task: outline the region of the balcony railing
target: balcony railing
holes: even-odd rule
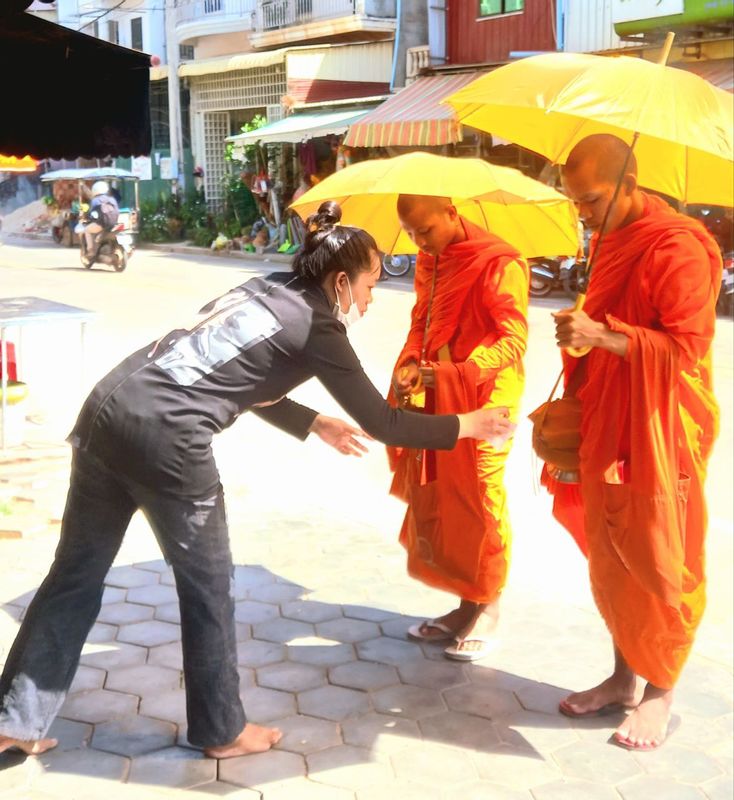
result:
[[[361,13],[364,3],[359,0],[262,0],[258,3],[253,28],[258,32],[264,32],[297,25],[302,25],[323,19],[351,16],[356,13]]]
[[[176,21],[177,25],[198,21],[213,21],[234,22],[241,19],[244,27],[250,28],[250,22],[256,6],[256,0],[177,0],[176,9]]]

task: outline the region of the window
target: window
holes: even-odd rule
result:
[[[179,45],[179,59],[182,61],[190,61],[195,59],[194,45]]]
[[[142,17],[132,18],[130,22],[131,38],[131,45],[132,49],[143,51],[143,40]]]
[[[108,31],[108,41],[114,44],[119,44],[119,25],[117,21],[110,21],[107,23]]]
[[[524,7],[524,0],[479,0],[479,4],[478,17],[485,17],[511,13],[523,11]]]

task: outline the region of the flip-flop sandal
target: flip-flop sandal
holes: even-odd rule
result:
[[[458,661],[471,662],[485,658],[496,649],[497,644],[497,640],[495,636],[489,636],[473,635],[460,639],[456,639],[456,645],[448,647],[444,650],[444,654],[447,658]],[[478,642],[484,645],[480,648],[475,650],[460,650],[462,643]]]
[[[663,740],[656,744],[647,745],[643,744],[633,743],[623,738],[616,731],[610,738],[610,743],[627,750],[638,752],[646,752],[658,749],[662,746],[679,727],[681,720],[677,715],[672,715],[667,727],[666,734]]]
[[[436,620],[427,620],[419,624],[409,627],[407,633],[408,637],[417,641],[424,641],[428,642],[435,641],[443,641],[450,640],[455,638],[455,632],[442,623]],[[433,635],[426,635],[421,631],[425,628],[432,628],[438,630],[440,633]]]
[[[599,717],[623,712],[628,710],[632,710],[636,706],[630,706],[620,703],[609,703],[597,709],[583,712],[577,712],[564,700],[559,703],[558,708],[560,713],[570,718],[578,718],[576,719]]]

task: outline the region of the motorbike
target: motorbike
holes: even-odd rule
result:
[[[415,260],[415,256],[409,255],[398,255],[386,254],[383,258],[382,264],[384,272],[393,277],[400,277],[407,274],[413,265]]]
[[[575,299],[578,293],[584,290],[586,278],[586,258],[578,259],[574,257],[544,257],[529,260],[530,268],[530,295],[534,297],[543,297],[549,295],[554,289],[563,290],[570,299]]]
[[[722,282],[717,301],[717,310],[720,314],[728,316],[734,315],[734,251],[723,254],[723,265]]]
[[[83,235],[83,226],[78,230],[80,241],[80,257],[82,265],[89,270],[95,263],[111,265],[115,271],[120,272],[124,271],[127,265],[128,258],[132,255],[134,245],[132,233],[125,229],[124,223],[118,223],[110,230],[105,230],[95,235],[93,248],[88,249],[86,236]]]

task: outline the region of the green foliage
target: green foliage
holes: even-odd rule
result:
[[[244,161],[245,163],[254,164],[256,157],[256,151],[257,145],[253,144],[244,147],[244,159],[239,158],[235,159],[233,155],[235,144],[228,141],[225,146],[225,159],[230,162],[235,161]],[[240,127],[240,132],[244,133],[261,128],[267,124],[267,118],[262,115],[257,115],[249,122]]]
[[[258,206],[252,192],[238,174],[234,175],[229,175],[224,178],[225,202],[225,216],[227,222],[236,222],[240,229],[248,229],[259,216]]]
[[[158,243],[191,239],[202,246],[208,246],[216,234],[202,191],[191,190],[182,201],[179,196],[163,192],[154,200],[142,201],[141,208],[140,240],[145,242]]]

